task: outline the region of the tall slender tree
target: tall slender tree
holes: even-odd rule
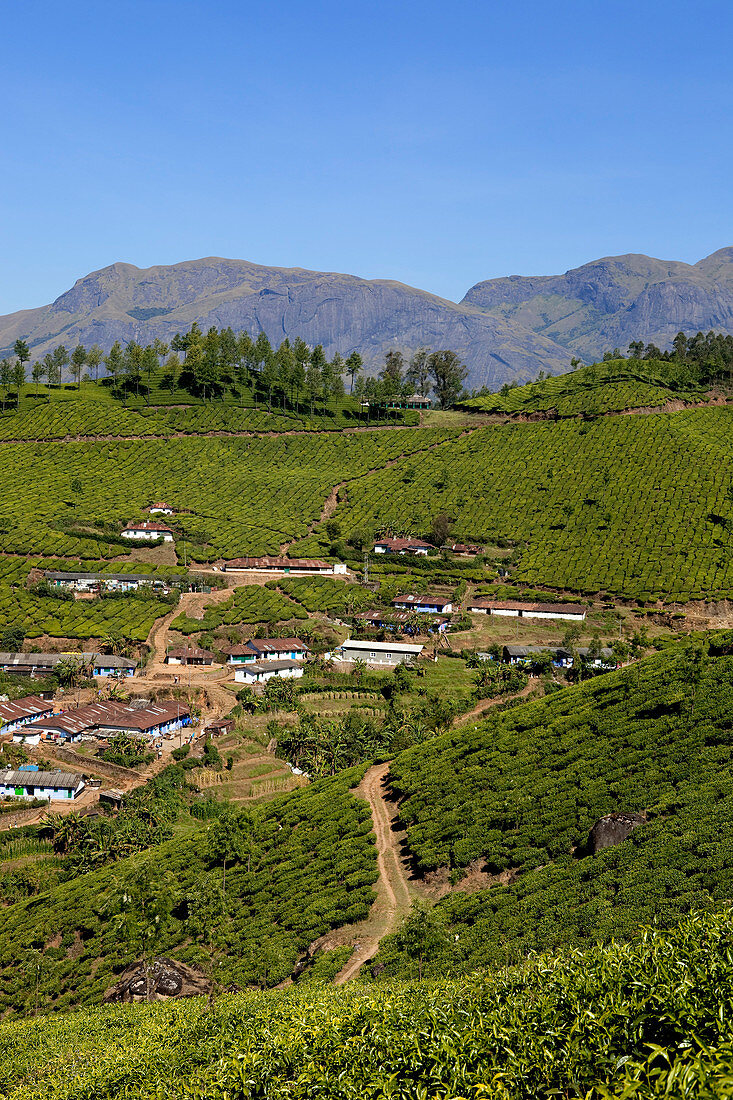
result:
[[[354,387],[354,382],[357,375],[361,372],[363,364],[362,358],[358,352],[354,351],[349,356],[346,361],[346,372],[350,378],[350,393],[353,393]]]
[[[71,372],[78,390],[80,388],[81,379],[84,366],[87,361],[87,352],[83,345],[79,344],[73,348],[71,355]]]

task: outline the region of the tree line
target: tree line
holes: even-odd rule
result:
[[[30,379],[37,387],[43,382],[59,388],[67,368],[78,390],[83,380],[99,383],[110,385],[115,396],[125,401],[132,392],[149,400],[154,379],[172,394],[180,388],[206,401],[224,397],[227,390],[242,386],[267,403],[268,413],[275,407],[315,411],[315,407],[345,397],[347,378],[350,395],[365,403],[378,405],[415,394],[427,396],[432,389],[441,408],[451,406],[461,394],[467,371],[457,355],[448,349],[432,352],[422,347],[408,361],[400,351],[390,350],[377,377],[365,376],[362,356],[354,350],[345,360],[338,352],[329,360],[321,344],[311,348],[301,339],[285,339],[275,348],[263,332],[254,338],[246,332],[236,333],[230,328],[210,328],[205,334],[195,322],[187,333],[174,335],[169,344],[157,338],[149,344],[115,342],[106,354],[97,344],[88,349],[79,344],[70,351],[62,343],[31,364]],[[0,382],[3,410],[12,390],[16,390],[17,402],[27,379],[27,365],[32,357],[27,341],[18,338],[13,349],[15,358],[0,360]]]

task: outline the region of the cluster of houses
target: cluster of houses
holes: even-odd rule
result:
[[[186,586],[186,578],[180,575],[167,577],[165,580],[152,574],[124,574],[45,571],[44,576],[50,587],[70,591],[78,598],[95,596],[105,592],[123,593],[135,592],[143,588],[149,588],[158,593],[167,594],[173,587],[182,588]]]
[[[90,674],[95,677],[132,677],[137,669],[137,662],[131,659],[88,651],[86,652],[52,653],[38,652],[0,652],[0,671],[32,677],[52,675],[58,663],[72,659],[88,667]]]
[[[305,663],[310,654],[308,646],[298,638],[254,638],[245,642],[230,646],[224,650],[227,665],[233,667],[235,682],[251,685],[264,683],[276,676],[284,678],[302,678]],[[214,654],[197,646],[189,645],[169,651],[165,659],[169,665],[211,666],[215,660]]]
[[[37,745],[42,741],[73,742],[90,737],[104,738],[121,733],[132,737],[152,740],[169,735],[191,723],[191,714],[187,705],[179,701],[159,703],[126,704],[115,702],[96,702],[65,711],[59,710],[51,700],[45,700],[39,696],[30,696],[15,702],[0,704],[0,735],[11,735],[14,742]]]

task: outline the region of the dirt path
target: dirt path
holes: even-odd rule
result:
[[[491,699],[480,700],[471,710],[463,713],[455,718],[452,723],[452,728],[457,728],[473,720],[481,718],[485,712],[493,707],[514,699],[525,698],[533,692],[535,684],[531,681],[520,691],[512,695],[495,697]]]
[[[354,954],[335,979],[335,984],[342,984],[354,977],[362,966],[377,953],[380,940],[396,930],[401,920],[409,911],[411,903],[409,876],[401,854],[399,842],[393,831],[394,810],[385,800],[384,785],[390,764],[381,764],[370,768],[356,791],[370,803],[376,839],[379,878],[376,888],[377,895],[367,919],[351,928],[339,931],[349,933],[348,938],[340,937],[340,943],[352,942],[355,946]],[[327,936],[323,939],[330,942],[329,946],[336,946],[339,941]]]

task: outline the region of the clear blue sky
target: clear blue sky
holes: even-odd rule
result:
[[[691,262],[733,241],[733,159],[730,51],[733,13],[728,1],[562,0],[393,1],[263,0],[118,0],[107,2],[27,0],[3,6],[3,102],[0,125],[5,153],[0,185],[0,313],[46,303],[90,271],[122,259],[143,267],[209,255],[398,279],[457,300],[476,281],[497,275],[555,273],[602,255],[634,251]]]

